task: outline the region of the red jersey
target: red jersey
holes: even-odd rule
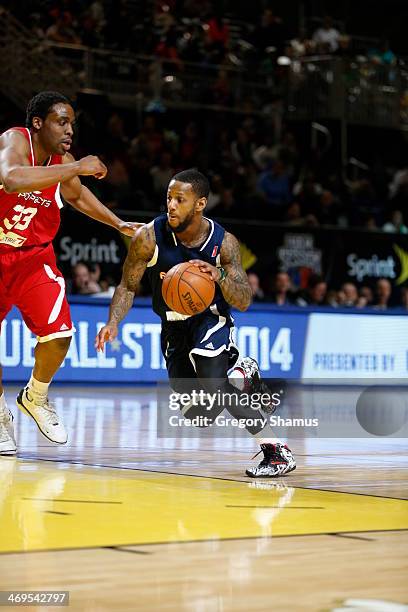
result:
[[[46,245],[52,241],[58,231],[60,223],[60,210],[63,205],[60,194],[60,182],[47,188],[24,193],[6,193],[0,183],[0,254],[11,252],[22,247]],[[29,129],[17,127],[10,129],[22,133],[29,143],[30,149],[30,163],[35,167],[34,151],[31,136]],[[62,164],[62,155],[50,155],[47,165]]]

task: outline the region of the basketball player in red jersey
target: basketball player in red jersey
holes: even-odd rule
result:
[[[18,407],[34,419],[42,434],[55,443],[64,444],[68,440],[65,428],[54,408],[48,401],[48,386],[67,354],[73,330],[68,304],[65,295],[65,282],[57,267],[52,242],[59,228],[63,196],[72,206],[90,217],[114,228],[131,237],[140,224],[122,221],[99,201],[79,180],[79,176],[93,176],[99,180],[105,177],[107,169],[98,157],[91,155],[76,161],[70,153],[75,115],[71,104],[66,97],[56,92],[41,92],[28,103],[25,128],[12,128],[0,135],[0,324],[13,305],[18,307],[27,326],[37,337],[38,342],[34,350],[35,362],[30,380],[17,399]],[[0,454],[14,454],[16,450],[11,414],[6,406],[0,370]]]

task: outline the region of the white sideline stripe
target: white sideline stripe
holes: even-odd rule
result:
[[[155,265],[157,263],[159,251],[158,245],[156,244],[153,256],[149,262],[147,263],[147,267],[151,267]]]
[[[205,342],[209,339],[211,335],[224,326],[226,322],[226,317],[222,316],[219,316],[219,320],[218,323],[209,329],[207,331],[204,337],[200,342],[200,344],[204,343]]]
[[[55,199],[57,203],[59,209],[62,209],[63,207],[63,203],[61,198],[60,189],[60,183],[58,183],[56,188],[55,195]]]
[[[57,277],[52,270],[47,264],[44,264],[44,269],[48,277],[59,285],[60,289],[59,295],[58,295],[50,314],[48,319],[48,323],[53,323],[57,318],[61,310],[63,301],[65,296],[65,282],[63,277]]]

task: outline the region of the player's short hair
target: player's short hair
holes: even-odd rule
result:
[[[184,170],[174,175],[171,179],[178,181],[191,184],[194,192],[199,198],[203,197],[208,198],[209,194],[210,188],[209,182],[206,176],[200,172],[195,168]]]
[[[34,117],[39,117],[44,120],[51,111],[52,107],[56,104],[61,103],[68,104],[72,106],[72,102],[64,95],[58,92],[52,91],[44,91],[39,93],[30,100],[27,106],[25,124],[27,128],[32,128],[32,121]]]

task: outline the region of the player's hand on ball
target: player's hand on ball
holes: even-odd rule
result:
[[[126,222],[122,221],[118,227],[118,230],[122,233],[126,235],[126,236],[133,237],[135,233],[138,229],[144,225],[143,223],[135,222]]]
[[[112,324],[107,324],[103,326],[97,335],[95,341],[95,347],[97,351],[103,352],[104,348],[106,342],[110,342],[116,338],[118,334],[118,329],[117,325],[110,323]]]
[[[209,264],[206,262],[201,260],[193,259],[188,262],[196,266],[202,272],[209,274],[214,282],[218,282],[220,278],[221,274],[218,268]]]
[[[89,155],[79,160],[79,170],[78,174],[85,176],[93,176],[98,179],[102,179],[106,176],[107,172],[107,168],[103,162],[96,156]]]

